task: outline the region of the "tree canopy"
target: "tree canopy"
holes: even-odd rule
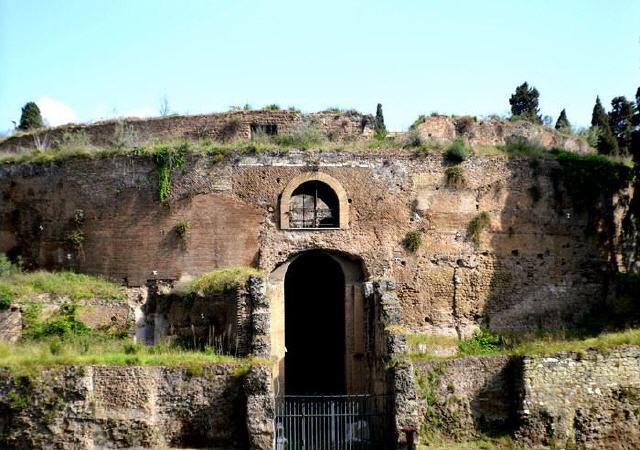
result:
[[[514,118],[519,118],[540,124],[542,123],[542,119],[539,113],[539,91],[534,87],[529,87],[528,83],[524,82],[523,84],[517,87],[515,92],[510,98],[511,111]]]
[[[21,115],[19,124],[17,128],[21,130],[26,130],[42,128],[44,125],[40,110],[35,102],[27,102],[22,109],[22,113]]]

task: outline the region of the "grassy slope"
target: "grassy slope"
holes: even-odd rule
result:
[[[36,272],[13,272],[0,276],[0,296],[7,296],[13,301],[23,299],[32,295],[47,293],[69,297],[72,301],[94,298],[117,301],[126,299],[126,294],[123,287],[99,277],[67,272],[50,272],[38,271]]]

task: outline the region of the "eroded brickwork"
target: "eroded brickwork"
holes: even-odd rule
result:
[[[177,280],[225,266],[254,265],[269,273],[297,252],[324,248],[361,259],[365,276],[396,279],[403,326],[412,331],[467,336],[482,322],[499,331],[536,331],[542,324],[549,329],[571,323],[605,298],[609,253],[596,234],[587,234],[588,214],[576,211],[558,176],[558,163],[546,159],[533,166],[529,160],[474,156],[461,164],[467,184],[460,188],[447,187],[445,172],[447,166],[440,155],[415,156],[406,150],[377,153],[342,153],[298,152],[230,156],[221,162],[209,157],[189,156],[185,167],[172,175],[172,195],[167,205],[158,203],[155,167],[150,159],[136,156],[70,160],[46,166],[27,164],[0,167],[0,251],[23,255],[29,266],[56,269],[68,268],[121,280],[136,287],[155,279]],[[279,226],[279,197],[287,183],[300,174],[317,171],[329,175],[343,185],[349,204],[349,228],[338,230],[282,230]],[[84,243],[80,252],[71,248],[66,240],[76,209],[84,210]],[[481,212],[489,213],[490,225],[480,233],[475,244],[466,227]],[[422,245],[412,254],[401,244],[408,231],[422,228]],[[180,239],[174,227],[183,220],[192,223],[186,240]],[[541,196],[531,195],[534,186]],[[624,204],[624,196],[613,200]]]

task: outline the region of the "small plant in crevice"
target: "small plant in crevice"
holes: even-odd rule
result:
[[[536,204],[542,197],[541,191],[539,186],[537,185],[532,185],[528,190],[528,192],[534,204]]]
[[[483,211],[470,221],[467,228],[468,235],[471,240],[475,245],[479,245],[482,231],[490,225],[490,217],[489,213]]]
[[[85,215],[83,209],[77,209],[74,214],[72,221],[72,229],[66,233],[66,242],[73,250],[77,252],[82,252],[83,246],[85,240],[85,236],[82,228],[85,222]]]
[[[191,222],[187,220],[188,221],[182,221],[176,224],[174,228],[177,236],[183,241],[186,241],[188,238],[189,232],[191,228]]]
[[[165,203],[169,199],[171,192],[171,176],[173,171],[184,166],[186,159],[185,155],[188,149],[188,143],[183,143],[176,148],[167,146],[161,146],[153,156],[156,167],[156,171],[158,182],[158,196],[161,203]]]
[[[469,154],[469,149],[467,145],[463,139],[457,138],[449,145],[447,149],[445,154],[446,160],[450,163],[454,164],[458,164],[464,161],[468,158]]]
[[[417,228],[407,232],[402,242],[403,247],[410,253],[415,253],[419,249],[422,244],[422,238],[425,231],[424,228]]]
[[[445,171],[446,186],[450,188],[463,188],[466,184],[466,180],[463,168],[459,166],[451,166],[453,167],[448,167]]]

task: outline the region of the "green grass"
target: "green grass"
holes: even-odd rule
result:
[[[126,299],[126,294],[123,287],[99,277],[69,272],[53,272],[38,271],[34,272],[14,272],[0,276],[0,297],[7,297],[14,301],[27,298],[34,295],[49,293],[60,296],[68,297],[73,301],[96,298],[116,301]]]
[[[190,287],[190,292],[195,293],[200,293],[204,295],[216,295],[233,290],[245,283],[249,276],[254,275],[258,276],[262,274],[259,270],[248,267],[230,267],[215,270],[198,276],[192,283]]]
[[[39,370],[47,367],[67,365],[129,365],[183,367],[189,368],[195,372],[201,370],[205,365],[225,363],[241,366],[247,366],[254,363],[266,364],[266,361],[220,355],[214,353],[210,350],[204,351],[190,351],[166,345],[147,346],[133,344],[129,339],[112,339],[93,336],[77,336],[73,339],[61,340],[56,338],[37,341],[29,341],[17,344],[0,343],[0,367],[6,367],[17,372],[26,372]]]
[[[605,332],[592,337],[582,338],[570,332],[551,333],[541,336],[499,336],[486,331],[481,331],[464,340],[457,340],[458,355],[450,357],[440,357],[431,355],[427,353],[413,353],[408,356],[413,360],[434,359],[450,359],[463,356],[496,355],[521,356],[549,355],[564,352],[582,352],[589,349],[606,349],[624,345],[633,345],[640,346],[640,328],[631,328],[623,331],[613,332]],[[408,335],[407,340],[412,347],[421,343],[436,345],[440,343],[450,345],[453,338],[424,335]]]

